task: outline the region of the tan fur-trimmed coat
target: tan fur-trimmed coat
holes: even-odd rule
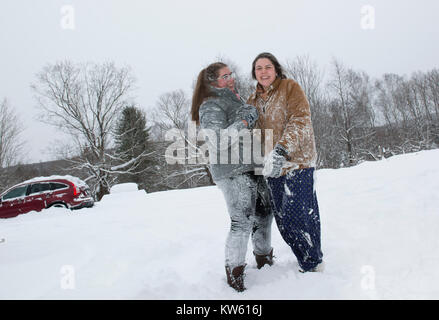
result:
[[[314,167],[317,157],[314,134],[311,119],[311,114],[309,104],[303,90],[297,82],[291,79],[282,79],[277,78],[266,92],[258,83],[255,93],[248,99],[247,103],[257,107],[259,114],[257,128],[262,129],[262,142],[265,138],[264,133],[264,129],[273,129],[273,147],[278,143],[282,145],[288,152],[291,159],[284,167],[283,174],[291,170]],[[266,154],[272,150],[266,149]]]

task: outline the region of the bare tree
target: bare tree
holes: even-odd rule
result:
[[[333,67],[333,72],[332,77],[328,85],[332,95],[332,116],[338,132],[339,142],[345,146],[346,157],[342,160],[345,164],[350,166],[355,164],[362,159],[362,154],[373,152],[364,148],[366,142],[374,133],[374,115],[371,106],[371,92],[372,88],[367,74],[360,72],[356,72],[343,66],[342,63],[334,59],[332,63]]]
[[[23,149],[24,143],[21,138],[22,128],[20,125],[19,117],[10,106],[6,98],[5,97],[1,103],[0,101],[0,191],[1,191],[15,182],[14,177],[10,174],[11,170],[9,168],[19,163],[23,154]]]
[[[394,153],[400,153],[411,152],[433,148],[439,143],[439,127],[438,123],[439,117],[438,109],[439,91],[439,86],[435,81],[439,81],[437,69],[426,73],[420,72],[414,72],[410,78],[392,74],[385,74],[383,78],[376,81],[377,94],[377,105],[386,122],[388,135],[392,139],[387,139],[387,143]]]
[[[324,91],[323,82],[324,72],[308,55],[296,56],[293,60],[287,60],[285,68],[285,72],[288,77],[297,81],[304,91],[310,105],[312,120],[316,143],[318,157],[317,162],[317,167],[330,167],[334,165],[329,160],[333,155],[332,141],[334,134],[333,126],[328,109],[328,99]]]
[[[434,69],[429,72],[426,75],[428,90],[428,95],[431,102],[432,103],[435,114],[436,121],[439,121],[439,69]]]
[[[186,128],[188,123],[190,112],[190,101],[184,91],[180,89],[181,90],[176,90],[165,93],[160,96],[152,113],[153,118],[156,126],[160,127],[160,134],[163,139],[166,131],[172,128],[176,128],[182,130]]]
[[[24,143],[21,139],[21,134],[24,129],[20,126],[20,122],[18,116],[10,106],[6,98],[0,103],[0,168],[5,168],[17,164],[20,160],[22,150]]]
[[[70,137],[76,150],[80,155],[79,160],[75,161],[77,169],[85,169],[88,173],[87,181],[92,182],[97,199],[101,199],[103,195],[108,193],[111,186],[115,181],[115,174],[126,167],[121,163],[115,168],[112,163],[113,156],[109,151],[112,141],[112,131],[119,111],[130,102],[129,94],[133,88],[134,79],[129,68],[117,68],[113,63],[93,64],[74,64],[68,60],[44,67],[42,71],[37,74],[37,82],[31,86],[36,94],[38,105],[42,112],[42,121],[55,126],[67,133]]]
[[[177,140],[174,144],[178,146],[172,159],[167,158],[165,150],[169,147],[170,143],[162,143],[162,152],[157,153],[161,158],[157,163],[162,163],[162,167],[160,171],[161,177],[157,182],[169,188],[189,188],[213,183],[208,167],[205,163],[198,161],[200,154],[203,154],[203,150],[201,150],[200,141],[190,138],[197,136],[196,127],[195,123],[191,122],[190,115],[190,101],[183,90],[177,90],[165,93],[160,96],[153,111],[153,129],[156,133],[159,132],[158,141],[166,141],[166,133],[176,133],[172,135]]]
[[[298,82],[304,91],[310,104],[311,108],[315,108],[319,106],[320,103],[323,98],[322,85],[323,77],[324,73],[318,66],[316,62],[311,60],[308,54],[302,56],[298,56],[293,60],[287,60],[285,71],[288,77],[293,79]]]

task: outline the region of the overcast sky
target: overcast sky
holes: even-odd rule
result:
[[[23,137],[27,142],[27,162],[45,161],[54,157],[46,149],[60,137],[56,130],[36,120],[37,108],[30,85],[44,65],[66,59],[76,62],[96,62],[113,61],[119,66],[130,65],[137,80],[136,102],[146,110],[154,105],[160,94],[181,88],[191,94],[191,84],[201,69],[220,55],[233,61],[245,72],[250,72],[250,65],[256,55],[264,51],[272,52],[282,62],[306,53],[322,67],[327,68],[332,56],[336,57],[349,67],[366,71],[371,76],[378,77],[385,73],[410,74],[415,71],[426,71],[439,66],[439,0],[433,0],[284,0],[242,0],[211,1],[207,0],[163,0],[157,1],[123,0],[63,0],[0,0],[0,99],[7,98],[10,104],[18,111],[25,130]],[[374,25],[371,29],[371,10],[362,11],[365,5],[374,8]]]

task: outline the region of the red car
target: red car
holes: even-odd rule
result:
[[[86,183],[78,178],[70,176],[53,176],[49,177],[42,177],[29,180],[21,183],[10,188],[0,195],[0,218],[5,218],[14,217],[18,215],[32,211],[37,211],[54,206],[55,207],[63,207],[71,209],[77,209],[85,207],[92,207],[94,204],[94,200]]]

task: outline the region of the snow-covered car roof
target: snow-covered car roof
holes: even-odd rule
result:
[[[89,187],[83,180],[80,179],[80,178],[69,175],[54,175],[50,176],[44,177],[45,176],[37,177],[19,183],[20,185],[29,183],[36,182],[51,180],[56,180],[58,179],[67,180],[71,182],[80,187],[90,188]]]

